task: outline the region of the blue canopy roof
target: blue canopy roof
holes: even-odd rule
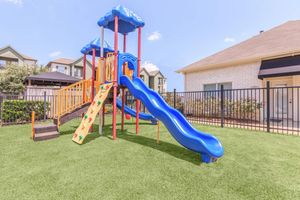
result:
[[[114,16],[118,16],[119,19],[118,28],[119,33],[125,34],[131,32],[133,32],[136,28],[141,27],[145,25],[144,21],[140,17],[130,10],[120,5],[119,5],[115,7],[103,17],[102,16],[99,20],[97,25],[102,26],[111,30],[114,31]]]
[[[86,45],[81,49],[81,53],[86,54],[92,55],[92,50],[93,48],[96,49],[96,56],[100,57],[100,47],[101,49],[100,44],[100,38],[97,38],[95,39]],[[105,41],[104,44],[104,55],[109,52],[114,52],[113,48]]]

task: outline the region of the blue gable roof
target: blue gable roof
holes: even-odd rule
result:
[[[114,31],[114,16],[118,16],[119,19],[118,28],[119,33],[125,34],[131,32],[133,32],[136,28],[141,27],[145,25],[144,21],[140,17],[130,10],[120,5],[115,7],[103,17],[99,18],[98,25],[109,29],[113,31]]]
[[[97,38],[95,39],[86,45],[81,49],[81,53],[85,54],[92,55],[92,49],[95,48],[96,50],[96,56],[99,57],[100,57],[100,47],[101,49],[100,44],[100,38]],[[104,43],[104,55],[109,52],[114,52],[114,51],[106,41]]]

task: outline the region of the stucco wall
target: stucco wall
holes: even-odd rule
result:
[[[36,63],[36,61],[30,60],[24,60],[24,64],[26,64],[32,66],[30,65],[35,65]]]
[[[145,83],[149,88],[149,76],[145,71],[141,71],[140,74],[141,75],[145,76],[144,77],[144,81]]]
[[[158,86],[159,86],[158,84],[159,82],[159,78],[162,78],[163,80],[163,82],[165,82],[165,80],[163,76],[159,73],[154,77],[154,89],[155,91],[159,91]],[[164,84],[161,84],[160,86],[162,87],[160,92],[162,92],[162,93],[167,91],[166,84],[162,83]]]
[[[188,73],[184,76],[185,91],[195,91],[204,90],[203,85],[206,84],[232,82],[232,88],[234,89],[245,88],[262,87],[262,81],[258,77],[259,70],[260,66],[260,62],[256,62],[252,63],[222,68],[208,70],[196,72]]]
[[[58,71],[56,67],[57,66],[61,66],[65,67],[65,73],[66,75],[70,75],[70,66],[68,65],[53,63],[52,62],[50,66],[51,70],[49,71]]]

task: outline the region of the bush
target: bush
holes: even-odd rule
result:
[[[224,99],[224,110],[225,118],[246,120],[258,118],[256,115],[259,114],[259,110],[262,108],[262,104],[258,102],[254,99],[246,98],[247,99],[231,100]],[[221,118],[221,100],[218,98],[211,97],[209,98],[198,99],[196,100],[192,99],[186,101],[185,108],[185,115],[195,116],[202,117],[210,117]]]
[[[32,111],[35,111],[35,116],[36,120],[43,119],[45,113],[44,112],[44,102],[42,101],[37,101],[17,100],[4,100],[2,106],[2,119],[3,123],[18,123],[27,122],[31,121],[31,115]],[[50,107],[49,102],[46,102],[46,112],[50,111]]]

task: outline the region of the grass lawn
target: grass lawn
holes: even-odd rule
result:
[[[95,125],[95,132],[88,136],[86,143],[80,146],[72,142],[72,134],[80,123],[78,119],[61,126],[61,136],[57,139],[35,143],[29,139],[30,135],[30,125],[9,126],[0,128],[0,199],[156,199],[295,199],[300,199],[300,137],[286,136],[244,130],[196,125],[197,128],[205,132],[212,133],[220,139],[225,149],[225,155],[215,163],[209,164],[201,163],[199,154],[187,150],[179,145],[168,132],[165,127],[161,127],[161,143],[156,145],[156,127],[144,121],[140,126],[140,135],[136,136],[134,132],[135,128],[134,121],[127,121],[126,130],[122,133],[118,129],[118,138],[115,142],[111,138],[111,126],[105,126],[105,136],[101,137],[96,133],[97,125]],[[107,123],[111,122],[111,118],[107,117]]]

